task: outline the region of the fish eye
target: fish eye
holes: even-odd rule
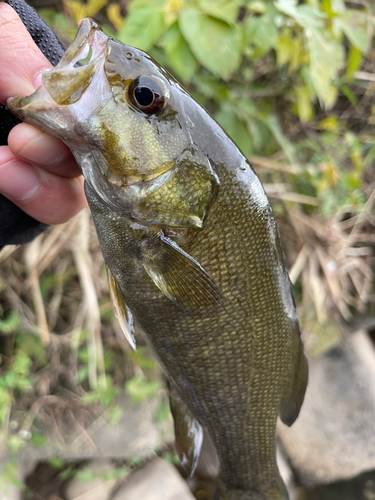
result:
[[[161,83],[154,79],[148,76],[142,76],[133,80],[129,88],[129,98],[133,105],[142,111],[148,114],[155,114],[166,106],[166,93]]]

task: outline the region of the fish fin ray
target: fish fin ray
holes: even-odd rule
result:
[[[175,433],[175,447],[181,463],[181,466],[188,477],[192,476],[196,468],[200,454],[203,440],[203,428],[195,418],[187,407],[182,401],[173,387],[171,383],[168,383],[171,412],[173,416]]]
[[[281,399],[279,410],[280,417],[284,424],[291,426],[298,417],[304,398],[308,380],[308,367],[307,360],[304,353],[302,341],[299,335],[298,343],[299,341],[297,360],[293,377],[292,387],[288,394]]]
[[[142,251],[143,263],[146,271],[159,289],[181,309],[193,315],[205,313],[211,313],[218,309],[222,303],[223,298],[218,287],[206,271],[202,268],[198,262],[185,252],[175,243],[164,235],[160,235],[157,239],[143,247]]]
[[[116,280],[112,274],[108,266],[107,267],[107,275],[110,294],[115,314],[118,320],[122,330],[126,338],[133,350],[136,350],[136,343],[134,333],[134,322],[132,314],[128,307],[127,307],[121,290]]]

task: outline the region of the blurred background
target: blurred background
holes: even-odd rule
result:
[[[72,41],[80,18],[94,16],[107,34],[146,51],[174,75],[215,118],[243,151],[260,177],[273,206],[287,256],[310,367],[310,381],[302,413],[290,430],[280,423],[278,458],[292,500],[375,500],[375,306],[374,275],[375,217],[374,169],[375,153],[375,49],[373,43],[375,8],[371,0],[247,0],[144,0],[116,1],[38,0],[29,2],[67,45]],[[21,248],[6,247],[0,254],[0,493],[6,500],[148,500],[189,499],[211,500],[217,471],[206,442],[196,475],[186,483],[178,473],[179,461],[173,450],[173,428],[162,370],[138,335],[136,353],[129,347],[115,319],[110,302],[102,256],[89,213],[85,211],[65,225],[54,227],[30,244]],[[166,491],[157,492],[162,476]]]

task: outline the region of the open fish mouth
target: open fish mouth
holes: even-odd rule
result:
[[[109,38],[101,31],[99,25],[93,20],[89,18],[81,20],[79,29],[73,42],[67,49],[58,65],[52,70],[42,75],[42,81],[45,88],[56,103],[60,105],[68,105],[77,102],[91,82],[94,74],[98,67],[103,65],[106,53],[106,47]],[[85,64],[79,64],[79,62],[88,58]]]
[[[27,109],[33,112],[37,111],[38,104],[42,106],[45,112],[51,97],[54,104],[61,106],[68,106],[79,101],[99,69],[103,68],[105,60],[107,43],[109,39],[101,30],[98,24],[92,18],[85,18],[80,21],[80,27],[72,44],[68,47],[59,63],[53,69],[42,74],[42,85],[32,96],[22,97],[15,97],[8,99],[7,105],[12,112],[24,120]]]
[[[107,48],[110,38],[103,33],[97,23],[89,18],[84,18],[80,23],[79,29],[73,42],[67,49],[62,58],[55,68],[42,74],[42,85],[30,96],[8,98],[7,105],[10,111],[19,118],[65,141],[72,140],[76,123],[91,116],[102,102],[111,97],[111,90],[105,76],[104,67],[107,55]]]

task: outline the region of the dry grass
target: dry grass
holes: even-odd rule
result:
[[[106,388],[104,353],[103,342],[107,342],[107,351],[113,351],[121,360],[111,372],[114,382],[122,385],[126,377],[123,356],[123,339],[117,340],[115,332],[114,323],[101,253],[89,212],[85,210],[66,224],[52,228],[29,244],[21,248],[7,247],[0,253],[0,262],[3,287],[0,297],[0,317],[8,317],[9,311],[15,311],[20,319],[16,331],[39,335],[47,356],[47,365],[33,363],[31,370],[34,376],[33,387],[22,394],[11,393],[12,398],[0,430],[3,437],[9,435],[9,421],[16,419],[22,431],[37,430],[33,427],[36,416],[43,428],[54,429],[54,435],[63,440],[62,425],[84,434],[87,422],[95,422],[102,412],[99,406],[82,402],[82,397],[89,392]],[[7,333],[5,346],[0,344],[3,361],[0,372],[6,373],[12,360],[16,330]],[[78,370],[86,365],[88,369],[88,378],[77,379]],[[87,359],[81,360],[80,356],[87,351]],[[127,376],[131,375],[131,368],[127,367]]]

